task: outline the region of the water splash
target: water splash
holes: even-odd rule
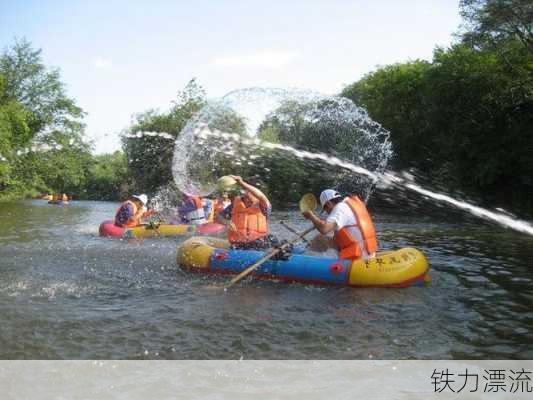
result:
[[[259,150],[280,150],[275,146],[252,147],[253,143],[275,123],[281,132],[292,134],[296,131],[295,138],[301,141],[296,145],[304,151],[320,148],[339,153],[345,158],[374,172],[381,172],[385,170],[392,153],[388,132],[370,118],[365,110],[357,106],[349,99],[333,96],[326,96],[313,91],[298,89],[272,89],[250,88],[232,92],[219,100],[210,102],[191,119],[180,133],[175,144],[173,167],[174,181],[181,191],[189,194],[206,196],[214,191],[217,178],[224,173],[242,174],[252,167],[261,165],[259,158],[273,157],[272,153],[266,153]],[[373,182],[355,174],[337,176],[339,184],[350,187],[362,187],[365,196],[369,195]],[[229,140],[231,136],[201,134],[208,130],[223,132],[253,141]],[[264,169],[268,172],[280,163],[270,162]],[[296,136],[303,132],[313,139],[308,141]],[[298,128],[293,125],[295,121],[299,122]]]
[[[239,142],[253,150],[257,151],[259,147],[284,151],[289,153],[300,159],[317,160],[332,166],[342,168],[351,173],[365,176],[385,188],[393,186],[402,189],[407,189],[432,199],[449,204],[480,218],[494,222],[502,226],[510,228],[523,233],[533,235],[533,225],[526,221],[514,218],[503,212],[496,213],[478,206],[473,205],[467,202],[455,199],[445,194],[428,190],[415,183],[410,179],[402,177],[395,173],[390,171],[382,173],[377,173],[339,158],[330,156],[324,153],[315,153],[307,151],[299,150],[287,145],[265,142],[258,139],[248,139],[237,135],[210,129],[205,126],[198,128],[195,132],[196,137],[206,140],[213,138],[221,138],[225,140]]]
[[[355,157],[350,159],[321,152],[298,148],[286,144],[276,143],[260,140],[257,135],[263,121],[270,116],[289,98],[301,104],[310,104],[327,98],[315,92],[298,91],[286,92],[276,89],[264,92],[254,88],[230,93],[223,99],[209,104],[192,118],[180,134],[175,143],[173,175],[180,190],[188,194],[209,195],[214,189],[217,176],[214,172],[220,170],[220,162],[229,164],[229,172],[238,172],[239,168],[256,163],[257,159],[265,156],[265,150],[287,153],[302,161],[317,162],[344,171],[344,177],[364,177],[366,181],[384,188],[396,188],[413,192],[430,199],[453,206],[475,216],[533,236],[533,225],[526,221],[514,217],[504,211],[494,212],[462,200],[456,199],[446,194],[424,188],[408,177],[386,170],[386,165],[392,153],[387,132],[369,118],[364,110],[355,108],[352,114],[352,123],[364,121],[374,132],[369,143],[374,146],[374,154],[383,154],[382,158],[376,158],[377,162],[372,163],[364,157],[365,151],[354,145]],[[231,116],[243,115],[244,129],[238,133],[218,128],[231,126]],[[333,102],[338,108],[336,113],[330,110],[330,119],[347,118],[347,113],[342,109],[343,103]],[[139,132],[129,137],[156,136],[170,140],[174,138],[167,133]],[[249,103],[250,95],[255,102]],[[265,173],[271,172],[266,168]]]

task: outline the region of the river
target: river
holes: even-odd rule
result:
[[[423,251],[430,260],[432,281],[429,285],[398,289],[357,289],[341,287],[325,287],[247,280],[225,292],[207,290],[212,283],[227,281],[227,277],[217,278],[180,271],[176,263],[176,247],[182,239],[162,238],[128,241],[98,237],[98,223],[113,216],[118,203],[76,201],[67,206],[52,206],[40,200],[0,204],[0,359],[375,359],[533,359],[533,237],[457,215],[411,215],[389,209],[373,211],[382,249],[413,246]],[[291,234],[277,223],[283,219],[301,231],[307,223],[294,211],[274,212],[272,231],[287,239]]]

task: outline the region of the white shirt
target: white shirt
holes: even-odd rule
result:
[[[337,204],[333,209],[326,219],[326,223],[336,223],[336,232],[347,226],[351,226],[350,232],[353,236],[358,242],[363,254],[363,257],[369,257],[364,244],[364,240],[361,232],[357,225],[357,221],[354,214],[349,206],[344,201]]]

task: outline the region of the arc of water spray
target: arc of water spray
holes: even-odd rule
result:
[[[234,134],[225,132],[215,129],[210,129],[206,124],[199,124],[194,131],[194,136],[201,139],[206,139],[210,137],[215,137],[238,142],[247,145],[253,145],[268,149],[282,150],[290,153],[301,159],[306,159],[319,160],[333,166],[337,166],[353,172],[357,174],[364,175],[370,178],[375,182],[379,181],[391,185],[397,185],[438,201],[447,203],[470,213],[475,216],[495,222],[502,226],[507,227],[526,234],[533,235],[533,225],[523,220],[515,219],[503,214],[493,212],[466,202],[457,200],[445,194],[430,191],[403,178],[392,172],[386,172],[382,174],[374,173],[366,169],[335,157],[330,156],[324,153],[316,153],[303,150],[299,150],[287,145],[262,141],[256,138],[247,138]],[[174,139],[171,134],[166,133],[146,132],[150,136],[159,136],[166,139]],[[129,135],[129,137],[141,137],[146,133],[142,132],[136,132],[138,133]]]
[[[382,174],[376,174],[362,167],[347,162],[336,157],[332,157],[324,153],[315,153],[303,150],[299,150],[287,145],[261,141],[260,139],[252,139],[244,138],[238,135],[219,131],[202,126],[197,129],[196,134],[200,137],[206,138],[211,136],[234,140],[249,145],[254,145],[269,149],[276,149],[286,151],[294,155],[299,158],[306,159],[320,160],[330,165],[340,167],[351,171],[358,174],[365,175],[374,180],[403,187],[436,200],[450,204],[458,208],[466,211],[478,217],[493,221],[503,226],[508,227],[521,232],[533,235],[533,226],[526,221],[515,219],[503,214],[493,212],[466,202],[457,200],[447,195],[427,190],[418,185],[411,183],[391,172],[386,172]]]

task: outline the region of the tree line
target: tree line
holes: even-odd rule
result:
[[[389,131],[394,153],[392,168],[418,170],[436,185],[466,193],[492,205],[509,206],[532,214],[533,176],[533,46],[532,32],[533,4],[528,0],[461,0],[459,6],[463,21],[454,44],[447,48],[435,48],[432,61],[416,60],[380,67],[342,90],[340,94],[366,109],[371,117]],[[101,156],[91,156],[91,145],[84,137],[83,110],[66,96],[58,71],[49,69],[41,63],[40,50],[34,50],[27,41],[18,41],[0,57],[0,198],[22,197],[45,191],[69,192],[80,198],[116,200],[133,191],[153,193],[161,187],[172,183],[173,141],[159,136],[134,137],[137,132],[164,132],[176,138],[190,118],[207,104],[206,93],[195,80],[190,81],[166,111],[150,110],[137,114],[122,138],[123,151]],[[314,190],[346,178],[343,174],[319,164],[304,165],[274,152],[263,151],[264,157],[252,164],[241,166],[238,172],[257,179],[274,201],[283,204],[295,201],[302,192]],[[318,126],[310,122],[309,113],[329,107],[328,102],[305,105],[285,103],[263,122],[258,135],[264,140],[304,147],[341,156],[345,147],[334,123]],[[217,121],[216,127],[226,126],[229,131],[245,136],[244,122],[230,112]],[[232,170],[227,162],[221,162],[217,173],[223,174]]]
[[[533,212],[533,91],[533,2],[526,0],[461,0],[460,7],[463,22],[457,43],[446,49],[436,48],[431,62],[418,60],[381,67],[344,89],[342,95],[365,107],[373,118],[390,131],[396,155],[392,165],[396,168],[415,168],[424,172],[428,179],[449,189],[459,190],[475,196],[494,206],[513,206],[529,213]]]
[[[128,167],[124,153],[118,152],[112,154],[95,156],[91,154],[91,145],[86,139],[83,121],[84,111],[76,104],[75,100],[67,96],[58,70],[49,68],[43,64],[41,50],[35,50],[27,40],[15,40],[14,45],[4,51],[0,57],[0,200],[5,200],[36,196],[42,193],[67,193],[75,198],[116,199],[117,189],[130,181]]]

